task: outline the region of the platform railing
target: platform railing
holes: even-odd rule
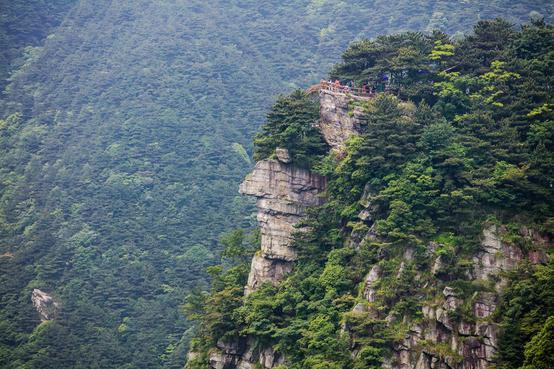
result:
[[[324,80],[320,82],[320,89],[332,92],[338,93],[349,94],[354,96],[363,97],[371,97],[375,95],[375,93],[369,86],[357,87],[353,87],[342,85],[336,82],[324,81]]]

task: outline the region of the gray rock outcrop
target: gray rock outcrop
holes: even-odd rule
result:
[[[469,301],[465,301],[450,287],[445,287],[439,300],[435,300],[432,304],[426,304],[421,308],[424,319],[411,327],[403,340],[395,345],[394,354],[387,366],[392,369],[430,369],[434,368],[455,369],[486,369],[493,363],[498,345],[498,325],[492,320],[501,292],[507,282],[503,279],[504,272],[509,271],[525,260],[534,264],[547,262],[548,257],[543,248],[526,252],[518,246],[507,243],[502,240],[503,231],[500,227],[494,225],[484,228],[481,239],[481,249],[473,258],[473,269],[468,278],[494,284],[496,292],[475,292]],[[379,280],[378,266],[374,266],[368,274],[364,296],[369,303],[376,300],[372,288]],[[552,247],[548,240],[541,238],[534,232],[522,230],[522,236],[536,239],[534,244],[544,248]],[[469,307],[469,315],[454,319],[464,305]]]
[[[59,309],[59,304],[54,300],[52,296],[44,292],[39,289],[34,289],[31,298],[33,305],[39,314],[42,321],[48,321],[54,319]]]
[[[325,199],[322,195],[326,187],[326,179],[308,170],[295,167],[294,165],[274,160],[264,160],[257,163],[253,171],[240,186],[239,192],[246,195],[255,196],[257,200],[257,217],[261,231],[261,250],[253,259],[246,292],[247,294],[253,291],[266,282],[277,283],[292,269],[292,262],[296,260],[296,252],[291,245],[294,233],[304,231],[296,226],[304,215],[307,207],[324,204]]]
[[[496,225],[492,225],[484,229],[482,236],[481,249],[473,258],[473,270],[471,274],[471,278],[477,280],[487,280],[497,276],[496,288],[498,292],[505,286],[506,282],[502,274],[503,271],[507,271],[512,269],[524,259],[529,259],[530,262],[536,264],[547,262],[547,254],[542,250],[534,250],[525,255],[523,250],[519,247],[515,245],[511,245],[502,241],[501,235],[504,231]],[[536,232],[530,231],[526,229],[521,229],[522,237],[526,237],[535,244],[546,247],[547,241],[537,236]]]
[[[257,197],[257,217],[261,233],[261,248],[253,258],[245,292],[246,296],[265,283],[277,284],[291,271],[297,255],[292,245],[294,233],[306,230],[296,226],[304,218],[307,207],[321,205],[326,201],[323,195],[326,188],[326,178],[293,165],[289,153],[283,149],[277,149],[276,154],[278,160],[264,160],[257,163],[254,169],[241,184],[239,190],[241,194]],[[211,352],[209,360],[210,369],[252,369],[257,368],[270,369],[284,363],[284,357],[270,347],[260,348],[253,338],[237,338],[227,342],[219,341],[216,350]]]
[[[320,119],[316,127],[323,133],[324,138],[331,148],[339,152],[343,150],[345,143],[351,136],[360,134],[366,122],[364,118],[365,114],[361,106],[356,105],[356,102],[362,101],[366,101],[370,98],[364,97],[360,97],[342,93],[325,90],[320,90]]]
[[[375,284],[379,279],[379,275],[380,269],[378,265],[374,265],[367,276],[366,276],[364,288],[363,297],[369,302],[376,302],[376,292],[374,288]]]
[[[290,154],[288,150],[284,148],[276,148],[275,150],[275,154],[278,160],[279,161],[283,163],[288,164],[292,162],[292,159]]]
[[[210,369],[271,369],[284,363],[284,357],[278,353],[272,348],[260,348],[253,339],[238,339],[230,342],[217,341],[217,346],[218,350],[212,352],[209,358]]]

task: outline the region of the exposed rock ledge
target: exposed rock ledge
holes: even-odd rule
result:
[[[245,294],[249,294],[266,282],[275,284],[282,280],[292,269],[293,263],[297,257],[295,250],[291,245],[294,233],[304,231],[296,226],[305,214],[307,207],[321,205],[326,201],[322,194],[326,188],[326,178],[291,164],[291,158],[286,149],[276,149],[277,160],[264,160],[257,163],[253,171],[240,186],[239,193],[257,197],[257,217],[261,231],[261,249],[253,258]],[[254,337],[236,338],[225,342],[221,340],[217,342],[217,348],[210,353],[209,364],[210,369],[267,369],[276,367],[284,362],[285,358],[271,347],[259,347]]]
[[[39,314],[42,321],[46,321],[54,319],[57,313],[59,308],[59,304],[48,294],[44,292],[39,289],[34,289],[31,298],[33,305]]]
[[[504,272],[514,269],[520,263],[525,260],[533,264],[548,263],[547,249],[553,247],[550,240],[529,229],[523,228],[519,233],[535,245],[535,250],[526,252],[516,245],[508,244],[502,240],[503,228],[492,225],[484,228],[481,239],[481,249],[473,258],[473,269],[468,276],[470,280],[494,281],[496,292],[476,292],[470,301],[471,317],[470,321],[456,321],[451,318],[451,314],[461,307],[464,302],[451,287],[445,287],[441,298],[422,307],[423,319],[412,326],[402,341],[394,345],[393,357],[386,363],[385,367],[392,369],[486,369],[493,363],[498,344],[498,327],[491,318],[496,309],[502,290],[506,284]],[[379,265],[374,265],[366,277],[363,296],[371,304],[378,299],[376,288],[379,281],[382,277]],[[361,303],[354,308],[354,312],[373,314],[377,316],[379,312],[371,310]],[[412,253],[407,251],[399,268],[398,275],[403,265],[413,259]],[[443,347],[437,351],[436,347]],[[445,356],[445,347],[448,351]]]
[[[258,219],[261,231],[261,252],[253,258],[251,271],[246,289],[247,294],[253,291],[265,282],[276,283],[282,279],[292,268],[292,263],[296,258],[296,252],[291,246],[293,234],[303,230],[295,227],[304,215],[307,207],[324,204],[325,198],[321,196],[326,187],[326,178],[304,169],[298,168],[293,165],[274,160],[264,160],[257,163],[253,171],[240,186],[239,193],[257,197]]]
[[[320,119],[317,125],[327,143],[336,151],[342,151],[344,147],[346,140],[352,136],[360,134],[366,122],[364,118],[365,113],[361,107],[353,104],[357,101],[364,101],[370,99],[366,97],[361,97],[335,92],[324,90],[320,90]]]

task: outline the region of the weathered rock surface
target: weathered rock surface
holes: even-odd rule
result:
[[[366,97],[361,97],[325,90],[320,90],[320,120],[317,125],[324,137],[326,141],[334,150],[341,151],[344,147],[346,140],[354,135],[360,134],[366,122],[364,118],[364,112],[362,108],[353,104],[357,101],[364,101],[370,99]]]
[[[497,326],[488,319],[496,308],[497,295],[489,293],[480,293],[472,304],[475,317],[475,322],[454,322],[449,315],[462,305],[463,301],[457,297],[453,290],[448,287],[444,291],[444,300],[439,304],[432,306],[424,306],[422,310],[425,320],[412,328],[401,343],[395,346],[395,358],[391,361],[397,363],[389,366],[393,368],[415,368],[422,369],[441,368],[464,369],[485,369],[492,363],[497,346]]]
[[[284,148],[276,148],[275,153],[278,160],[279,161],[283,163],[288,164],[292,162],[292,159],[290,154],[288,150]]]
[[[31,298],[33,305],[39,314],[42,321],[46,321],[54,319],[59,309],[59,304],[53,298],[53,297],[39,289],[34,289]]]
[[[297,256],[292,244],[294,233],[305,230],[296,226],[305,214],[307,207],[321,205],[326,201],[322,195],[326,188],[326,178],[290,164],[291,159],[289,153],[283,149],[277,149],[276,154],[278,160],[264,160],[257,163],[253,171],[240,186],[239,193],[257,197],[257,216],[261,232],[261,249],[253,258],[245,294],[249,294],[267,282],[275,284],[282,280],[291,271]],[[270,347],[259,347],[253,339],[238,338],[229,342],[218,341],[216,350],[211,353],[209,361],[211,369],[252,369],[257,368],[270,369],[284,363],[284,357]]]
[[[253,291],[259,287],[265,282],[269,281],[275,283],[283,279],[285,275],[291,272],[292,268],[292,262],[287,260],[273,259],[267,258],[256,254],[253,258],[246,291],[247,294]]]
[[[237,339],[230,342],[226,342],[218,341],[217,346],[217,351],[212,352],[209,359],[210,369],[270,369],[275,367],[284,363],[284,357],[278,353],[272,348],[260,348],[253,339]]]
[[[483,233],[480,252],[475,255],[473,259],[473,269],[471,277],[478,280],[486,280],[491,278],[497,276],[496,288],[498,292],[503,288],[506,282],[502,277],[502,272],[512,269],[523,260],[526,259],[535,264],[547,262],[547,254],[542,250],[536,250],[525,255],[523,250],[517,246],[508,244],[501,241],[501,235],[504,231],[494,224],[484,229]],[[539,239],[535,232],[526,229],[521,232],[522,236],[532,238],[532,242],[543,247],[547,245],[548,241],[544,239]]]
[[[253,291],[265,282],[276,283],[282,279],[292,268],[292,262],[297,258],[295,250],[291,246],[294,233],[304,231],[296,226],[304,215],[307,207],[324,204],[325,199],[322,195],[326,187],[326,179],[305,169],[298,168],[293,165],[273,160],[264,160],[257,163],[255,168],[240,186],[239,193],[257,197],[258,219],[261,231],[261,252],[253,258],[249,280],[246,290],[247,294]]]
[[[378,265],[374,265],[366,277],[365,281],[363,297],[369,302],[376,302],[376,292],[374,288],[375,284],[379,279],[379,274],[380,270]]]
[[[473,257],[473,271],[469,277],[473,280],[495,281],[496,292],[476,292],[470,301],[463,301],[452,287],[445,287],[440,300],[422,307],[423,320],[412,326],[402,341],[395,345],[393,357],[386,366],[392,369],[431,369],[435,368],[456,369],[486,369],[493,363],[497,347],[498,327],[491,318],[496,309],[500,294],[505,285],[502,273],[514,268],[521,262],[527,260],[532,263],[544,263],[548,258],[544,248],[553,246],[549,241],[528,230],[521,230],[522,236],[530,238],[539,249],[526,252],[519,247],[502,241],[503,230],[496,226],[490,226],[484,229],[481,240],[481,250]],[[369,302],[375,301],[373,286],[379,282],[379,269],[375,265],[368,274],[364,296]],[[453,318],[464,304],[470,304],[471,319],[462,318],[461,321]],[[406,262],[410,259],[406,254],[404,258]],[[399,270],[405,264],[401,263]],[[432,249],[437,245],[430,245]]]

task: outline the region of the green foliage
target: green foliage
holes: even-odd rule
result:
[[[227,229],[250,227],[252,203],[237,196],[236,187],[250,168],[251,139],[276,95],[317,82],[351,40],[405,30],[439,29],[450,32],[465,30],[468,23],[502,14],[514,21],[523,21],[531,10],[544,11],[546,2],[479,1],[468,6],[445,2],[286,1],[92,1],[15,1],[4,1],[0,23],[0,88],[7,87],[0,103],[0,325],[0,367],[110,368],[181,368],[192,330],[177,308],[196,286],[205,291],[208,277],[214,281],[212,308],[197,311],[197,316],[210,316],[203,339],[194,343],[207,348],[217,337],[242,336],[253,324],[240,310],[249,248],[239,242],[238,233],[219,243],[219,235]],[[343,248],[346,232],[357,214],[368,174],[391,175],[390,179],[375,178],[378,191],[401,179],[403,167],[417,156],[418,135],[436,119],[419,102],[426,99],[430,106],[442,97],[433,94],[436,62],[429,59],[437,41],[454,46],[455,55],[442,58],[445,70],[460,62],[458,51],[474,50],[471,43],[461,47],[438,32],[429,36],[413,33],[359,42],[376,61],[365,62],[362,49],[360,69],[340,71],[358,82],[372,77],[377,88],[387,74],[400,99],[411,98],[418,106],[412,118],[413,104],[384,96],[377,112],[382,117],[369,123],[385,139],[397,130],[413,138],[392,137],[390,147],[362,139],[350,155],[354,176],[346,166],[335,174],[336,193],[322,211],[314,211],[309,221],[315,230],[298,241],[298,248],[308,267],[297,278],[298,288],[280,291],[275,312],[289,314],[282,322],[262,321],[276,333],[274,339],[301,364],[349,367],[347,352],[314,360],[310,346],[329,341],[339,350],[346,347],[339,328],[340,315],[350,309],[356,289],[367,268],[387,244],[364,245],[359,254],[346,253],[326,267],[327,252]],[[451,209],[457,209],[456,200],[471,198],[472,186],[459,190],[456,183],[469,181],[466,175],[476,152],[481,175],[497,165],[486,160],[488,138],[480,141],[463,128],[466,122],[502,122],[503,130],[493,124],[487,134],[501,143],[525,142],[524,147],[502,146],[493,160],[506,162],[498,167],[495,177],[477,184],[487,188],[491,204],[515,197],[518,208],[542,216],[552,209],[536,200],[547,197],[552,143],[549,91],[551,62],[547,53],[551,28],[539,22],[525,27],[520,34],[502,25],[481,24],[475,40],[481,50],[464,58],[464,72],[475,66],[484,69],[471,77],[478,81],[495,59],[506,63],[498,74],[517,73],[520,79],[484,81],[497,88],[489,92],[502,106],[483,121],[464,114],[475,109],[469,96],[463,110],[457,110],[456,100],[440,102],[453,116],[464,116],[454,123],[448,146],[431,145],[433,173],[445,173]],[[330,173],[336,169],[334,158],[319,159],[319,144],[305,120],[299,120],[281,138],[296,150],[296,161]],[[28,297],[35,286],[55,294],[63,309],[56,323],[41,325]],[[321,332],[299,332],[315,317],[330,316]],[[388,217],[395,190],[380,202],[380,218]],[[271,310],[252,296],[255,317],[264,318]],[[199,310],[210,297],[199,292],[187,302]],[[213,267],[226,242],[230,259],[220,267]],[[365,158],[363,150],[385,158],[382,166]],[[367,351],[361,362],[377,362],[378,353]],[[391,228],[407,222],[405,216],[389,219]],[[437,209],[418,208],[419,214],[433,214]],[[346,52],[345,65],[356,64],[347,56],[354,48]],[[291,344],[305,337],[301,348]],[[502,38],[507,33],[514,47]],[[207,360],[205,351],[196,361]],[[518,154],[519,162],[506,153]],[[480,59],[493,55],[484,65]],[[389,117],[394,127],[384,124]]]
[[[240,321],[237,317],[236,310],[242,305],[245,285],[247,280],[251,258],[254,252],[259,246],[259,236],[257,232],[246,234],[244,230],[238,229],[221,236],[221,243],[225,246],[222,255],[222,264],[207,268],[213,283],[209,294],[204,291],[197,289],[187,296],[183,309],[188,319],[198,322],[197,338],[193,344],[193,349],[198,351],[205,350],[214,345],[219,338],[225,340],[237,336],[240,332]],[[202,360],[198,359],[198,365],[202,365]]]
[[[435,41],[434,47],[430,55],[430,59],[435,61],[439,61],[439,62],[444,59],[455,55],[454,52],[454,45],[450,44],[445,44],[440,40],[436,40],[438,41]]]
[[[544,266],[539,266],[534,272],[530,267],[512,275],[511,283],[503,297],[497,319],[502,323],[503,333],[499,339],[498,362],[497,366],[502,369],[531,368],[541,368],[543,364],[547,367],[552,361],[552,341],[547,338],[552,335],[552,318],[554,314],[554,262]]]
[[[294,243],[300,258],[293,272],[278,286],[266,285],[248,296],[235,311],[237,325],[229,329],[237,337],[256,337],[261,347],[271,346],[287,357],[286,368],[380,368],[395,344],[404,339],[410,327],[423,319],[422,306],[434,302],[446,286],[452,287],[464,303],[449,315],[453,321],[474,322],[473,304],[481,292],[494,292],[494,281],[475,281],[467,276],[480,245],[479,236],[484,226],[491,222],[507,224],[506,241],[521,246],[524,253],[540,246],[520,235],[522,224],[545,230],[551,225],[553,206],[549,179],[552,175],[551,93],[538,81],[552,82],[541,68],[552,61],[552,46],[526,53],[518,46],[529,37],[541,44],[548,45],[553,27],[542,22],[531,24],[516,32],[505,20],[478,23],[473,34],[461,40],[451,40],[440,32],[429,36],[407,33],[356,42],[347,49],[341,62],[332,70],[332,77],[372,82],[377,74],[391,77],[388,91],[360,104],[365,113],[361,134],[350,138],[343,152],[312,156],[314,169],[328,177],[328,203],[318,208],[309,210],[304,224],[311,230],[296,235]],[[516,271],[495,319],[504,327],[499,349],[499,368],[529,368],[551,360],[551,352],[552,280],[552,265]],[[463,359],[446,344],[423,341],[421,348],[459,364]],[[374,301],[354,297],[365,291],[365,276],[374,265],[379,269],[379,278],[370,285]],[[288,99],[282,117],[294,117],[298,106]],[[260,158],[269,156],[277,144],[263,144],[258,150],[268,148]],[[491,60],[488,49],[496,46]],[[539,165],[538,150],[544,157]],[[298,93],[298,103],[306,97]]]
[[[398,95],[407,98],[421,98],[422,91],[420,89],[425,81],[429,81],[433,77],[431,60],[435,60],[431,55],[435,42],[439,43],[447,36],[437,31],[430,36],[426,36],[420,33],[408,33],[386,36],[380,36],[373,40],[363,40],[352,44],[343,55],[342,63],[336,65],[331,73],[331,77],[347,80],[352,80],[359,84],[368,83],[374,90],[381,91],[388,89],[395,91]]]
[[[525,346],[525,360],[522,369],[546,369],[554,366],[554,316],[550,316],[546,321],[541,331],[534,336],[532,338]]]
[[[323,157],[328,150],[322,135],[313,125],[319,118],[319,101],[316,97],[307,94],[299,89],[289,95],[280,97],[267,115],[267,122],[261,127],[261,131],[257,134],[254,140],[254,157],[256,161],[265,159],[273,156],[276,148],[286,148],[294,164],[301,167],[310,167]]]
[[[355,200],[360,198],[365,190],[375,191],[382,188],[387,177],[399,170],[400,166],[415,155],[416,149],[414,141],[423,127],[427,123],[420,120],[415,106],[410,103],[404,103],[392,96],[383,94],[370,101],[366,107],[368,121],[363,134],[352,138],[347,143],[346,157],[336,165],[336,168],[331,167],[329,172],[325,173],[332,179],[329,185],[329,190],[337,200],[346,205],[355,205],[346,207],[342,215],[346,217],[355,217],[358,211]]]
[[[33,0],[13,0],[2,3],[2,16],[0,20],[0,93],[5,88],[11,73],[19,67],[27,63],[30,51],[40,46],[62,21],[67,13],[78,0],[53,0],[49,1]]]

